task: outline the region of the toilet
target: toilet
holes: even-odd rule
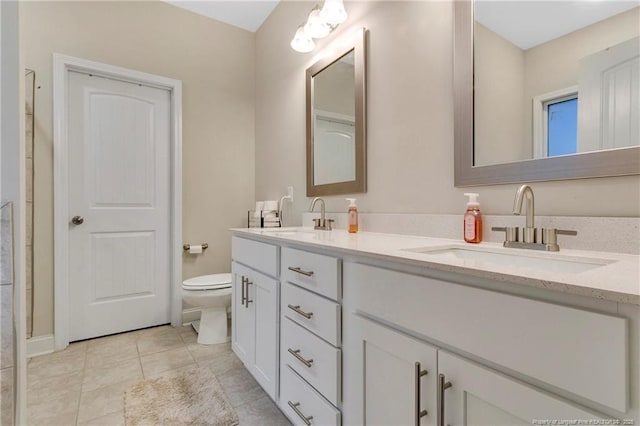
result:
[[[195,277],[183,281],[182,290],[183,302],[201,308],[201,318],[199,324],[192,324],[198,333],[197,342],[201,344],[213,344],[224,343],[228,341],[227,309],[231,307],[232,281],[232,275],[229,273],[222,273]]]

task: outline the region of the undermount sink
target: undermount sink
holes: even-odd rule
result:
[[[563,273],[578,273],[605,266],[614,262],[607,259],[587,258],[561,255],[554,253],[531,253],[521,249],[517,252],[507,249],[474,248],[461,246],[451,246],[443,247],[435,247],[404,249],[409,252],[422,254],[443,260],[460,260],[477,262],[477,266],[489,266],[493,265],[542,270]]]
[[[261,233],[275,236],[290,236],[307,234],[312,235],[310,234],[315,234],[315,230],[308,228],[262,228],[260,231]]]

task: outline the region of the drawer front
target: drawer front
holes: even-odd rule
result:
[[[338,259],[332,257],[289,248],[282,248],[282,271],[283,281],[285,280],[337,301],[341,299],[340,274],[340,263]]]
[[[348,263],[344,265],[344,278],[346,282],[344,300],[345,309],[369,314],[509,369],[617,410],[623,412],[627,411],[629,386],[628,369],[628,326],[627,319],[466,286],[365,265]]]
[[[255,241],[249,239],[237,237],[232,237],[232,260],[243,264],[274,277],[278,277],[278,247],[273,245]]]
[[[341,311],[340,305],[323,297],[305,290],[290,283],[286,283],[282,286],[281,311],[285,316],[309,330],[335,346],[340,346],[341,335],[340,331],[341,321],[340,319]]]
[[[333,404],[337,406],[340,399],[340,388],[339,384],[341,351],[322,340],[287,318],[283,318],[282,324],[281,347],[281,363],[288,365],[307,381],[319,392]]]
[[[311,420],[311,424],[327,426],[336,426],[340,425],[340,411],[335,408],[302,379],[289,367],[285,366],[282,370],[281,379],[280,408],[287,415],[294,425],[306,426],[307,424],[303,418]]]

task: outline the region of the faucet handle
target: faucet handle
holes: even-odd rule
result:
[[[518,241],[518,233],[519,235],[518,227],[491,227],[492,231],[501,231],[505,232],[505,241],[508,242],[513,242]]]
[[[554,228],[542,228],[542,244],[553,245],[557,245],[557,235],[569,235],[573,236],[577,235],[577,231],[573,230],[562,230]]]

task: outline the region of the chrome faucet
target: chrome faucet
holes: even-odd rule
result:
[[[317,202],[321,202],[321,214],[320,218],[313,219],[315,224],[314,229],[319,230],[332,230],[332,224],[334,220],[325,218],[325,203],[323,199],[319,197],[315,197],[312,201],[310,208],[310,211],[313,212]]]
[[[517,191],[514,201],[513,210],[513,215],[521,215],[523,201],[526,197],[527,202],[525,207],[526,219],[525,228],[511,227],[493,227],[492,231],[505,231],[505,236],[504,247],[529,249],[549,251],[559,251],[559,246],[557,242],[557,235],[577,235],[577,231],[561,230],[554,228],[540,228],[539,231],[535,228],[534,217],[535,219],[534,202],[534,196],[532,188],[528,185],[522,185]],[[522,231],[521,236],[519,231]]]
[[[526,196],[527,201],[526,206],[526,223],[523,234],[524,243],[531,243],[535,242],[534,209],[534,196],[532,188],[528,185],[522,185],[517,191],[514,201],[513,212],[514,215],[521,215],[523,200]]]

